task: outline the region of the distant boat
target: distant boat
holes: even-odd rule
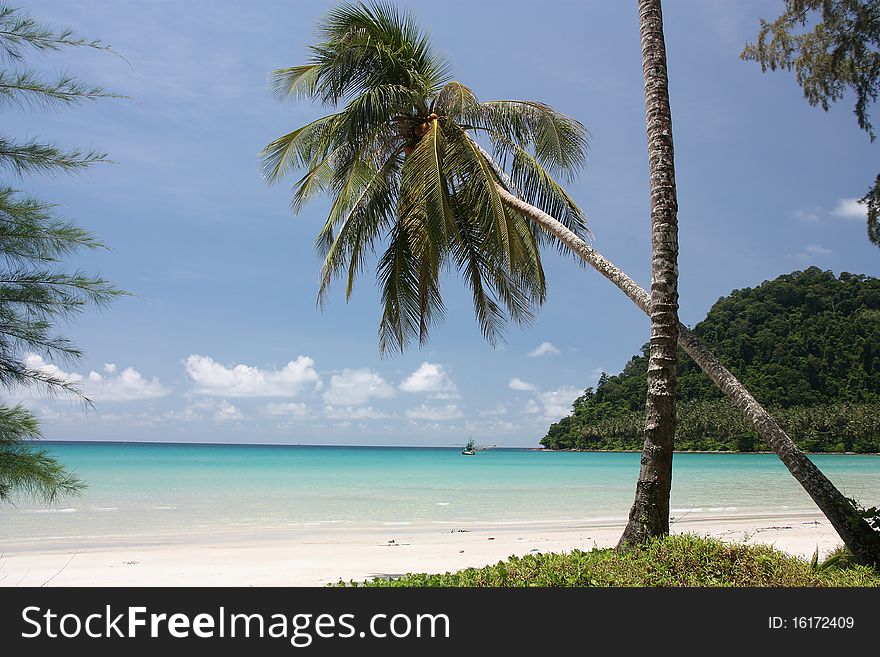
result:
[[[466,456],[475,455],[479,451],[484,451],[492,449],[498,447],[500,443],[493,445],[489,445],[477,446],[472,438],[470,438],[461,453],[463,455],[468,455]]]

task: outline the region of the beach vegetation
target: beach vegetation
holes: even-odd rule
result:
[[[395,587],[880,587],[880,574],[872,569],[832,555],[822,563],[804,560],[763,544],[730,543],[690,534],[679,534],[652,539],[623,551],[608,549],[514,556],[489,566],[439,574],[417,573],[391,578],[379,578],[364,582],[339,582],[338,586]]]

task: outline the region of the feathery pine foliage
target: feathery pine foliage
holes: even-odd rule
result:
[[[0,502],[8,501],[20,494],[51,503],[60,497],[78,494],[85,485],[44,450],[36,449],[26,442],[41,438],[38,421],[32,413],[20,405],[12,406],[0,405]]]
[[[432,325],[443,317],[445,309],[440,290],[442,272],[454,269],[464,278],[472,294],[475,314],[483,335],[494,344],[508,321],[528,322],[547,294],[539,247],[550,239],[523,216],[503,206],[495,185],[499,184],[555,217],[580,236],[586,232],[584,215],[553,177],[571,178],[585,161],[586,131],[580,123],[539,102],[515,100],[480,102],[470,88],[451,78],[449,64],[434,52],[427,37],[409,16],[388,3],[346,4],[330,11],[319,25],[320,44],[312,46],[308,63],[273,72],[276,97],[313,101],[335,111],[274,140],[261,153],[264,175],[275,183],[293,169],[304,172],[294,185],[292,207],[296,213],[315,195],[326,194],[333,198],[329,216],[315,243],[324,257],[318,296],[322,302],[333,279],[345,278],[347,299],[368,259],[379,252],[377,274],[383,309],[378,333],[381,352],[403,350],[415,337],[424,344]],[[493,150],[494,158],[478,145],[479,139]]]
[[[870,117],[869,109],[876,101],[880,92],[880,0],[785,0],[785,11],[772,22],[762,19],[757,41],[747,45],[741,55],[743,59],[759,62],[763,71],[781,69],[794,70],[805,97],[811,105],[828,110],[831,103],[842,100],[849,90],[855,94],[854,112],[860,128],[866,131],[874,142],[876,135]],[[859,201],[867,205],[869,239],[880,247],[880,174]]]
[[[783,428],[805,451],[841,451],[880,452],[880,279],[844,273],[839,276],[813,267],[766,282],[757,287],[738,290],[718,300],[694,330],[761,403],[770,407]],[[595,390],[589,388],[573,404],[573,414],[552,425],[541,442],[545,447],[559,449],[637,449],[641,446],[647,359],[644,355],[633,357],[618,376],[602,376]],[[678,422],[676,442],[677,449],[748,451],[764,449],[762,441],[691,359],[680,351],[678,371]]]
[[[409,574],[389,579],[375,579],[364,583],[340,582],[336,586],[399,587],[647,587],[880,587],[880,576],[870,567],[842,564],[820,567],[767,546],[730,543],[683,533],[656,539],[624,551],[610,549],[516,556],[489,566],[439,574]]]
[[[72,173],[107,159],[101,152],[66,149],[41,138],[20,139],[0,133],[0,386],[8,391],[36,387],[48,392],[70,392],[87,401],[68,381],[28,364],[27,353],[36,353],[49,360],[75,360],[82,354],[75,345],[55,332],[55,322],[71,318],[89,306],[102,306],[122,293],[103,278],[63,268],[64,258],[81,250],[102,247],[92,234],[55,215],[56,206],[28,195],[15,186],[24,175]],[[27,54],[53,52],[74,46],[110,50],[101,42],[81,37],[66,29],[56,30],[46,27],[18,9],[0,5],[0,111],[5,107],[48,109],[68,107],[87,100],[117,96],[98,87],[92,87],[67,74],[52,78],[26,67]],[[0,403],[0,502],[11,500],[17,494],[52,502],[59,496],[77,493],[84,485],[45,451],[33,448],[28,442],[41,437],[37,418],[23,406]]]

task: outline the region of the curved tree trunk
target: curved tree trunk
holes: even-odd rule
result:
[[[682,324],[678,326],[678,343],[745,416],[753,428],[778,456],[828,519],[858,563],[880,567],[880,537],[856,511],[851,503],[796,445],[771,416],[752,396],[748,391],[699,340],[697,336]],[[651,300],[647,292],[621,270],[554,218],[510,193],[501,185],[497,185],[498,192],[505,205],[522,214],[556,237],[584,261],[617,286],[645,313],[649,313]]]
[[[639,0],[638,7],[643,69],[650,180],[650,196],[652,239],[652,269],[650,313],[651,325],[648,369],[644,443],[634,501],[619,546],[641,543],[652,537],[667,535],[669,531],[669,506],[676,421],[676,390],[678,321],[678,279],[677,270],[678,246],[677,206],[671,112],[669,103],[666,56],[660,0]]]

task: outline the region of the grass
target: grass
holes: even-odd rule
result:
[[[845,560],[827,561],[825,566],[813,564],[765,545],[730,543],[689,534],[682,534],[659,539],[626,552],[604,549],[511,557],[494,565],[441,574],[409,574],[393,579],[377,579],[365,582],[339,582],[336,586],[399,587],[726,587],[880,587],[880,573],[866,567],[847,564]]]

